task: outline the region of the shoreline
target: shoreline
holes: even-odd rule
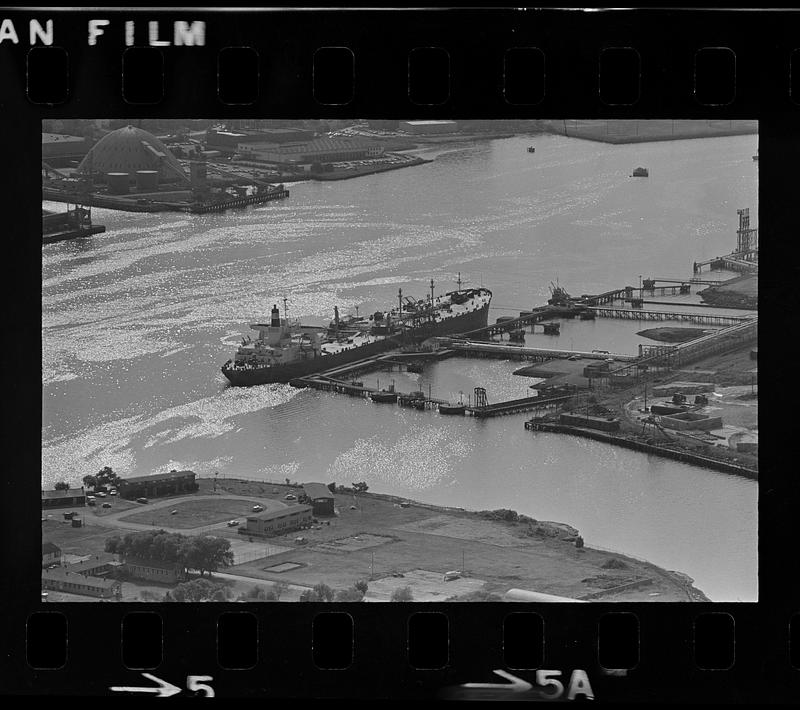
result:
[[[671,586],[679,588],[690,602],[712,602],[701,590],[694,586],[694,580],[685,573],[660,567],[654,563],[619,552],[593,547],[588,543],[580,549],[575,546],[575,538],[580,537],[580,531],[564,522],[534,520],[528,516],[511,511],[517,519],[512,521],[505,520],[492,516],[499,511],[486,511],[467,509],[462,507],[438,505],[392,494],[369,491],[357,494],[359,500],[368,499],[398,507],[402,504],[411,504],[411,508],[423,509],[432,513],[466,519],[488,524],[500,524],[512,535],[522,541],[526,539],[524,524],[533,524],[541,536],[563,546],[561,556],[564,561],[577,555],[593,555],[616,561],[609,569],[645,569],[653,576],[598,591],[588,592],[576,598],[581,601],[596,599],[600,601],[617,601],[606,597],[626,591],[637,591],[642,587],[651,587],[656,577]],[[216,482],[218,489],[226,484],[240,484],[258,486],[275,486],[286,489],[286,483],[237,477],[220,479]],[[462,547],[477,541],[466,537],[460,539]],[[213,484],[213,478],[198,478],[198,483]],[[626,599],[623,601],[647,601],[643,598],[636,600]]]

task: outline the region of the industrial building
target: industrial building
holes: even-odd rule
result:
[[[95,182],[129,183],[137,180],[137,172],[144,171],[156,173],[156,187],[159,182],[188,182],[188,178],[179,162],[162,141],[150,133],[130,125],[108,133],[95,144],[78,166],[77,173],[91,176]]]
[[[199,487],[195,480],[196,474],[191,471],[172,471],[166,473],[135,477],[121,480],[118,486],[118,493],[122,498],[131,499],[142,497],[148,498],[185,493],[195,492]]]
[[[322,138],[310,141],[285,143],[242,143],[237,146],[237,152],[243,157],[277,165],[310,165],[316,163],[326,163],[378,157],[385,153],[382,145],[366,139]]]
[[[457,122],[448,120],[441,121],[433,120],[412,120],[410,121],[400,121],[398,127],[400,131],[416,135],[455,133],[459,127]]]
[[[86,503],[86,496],[84,487],[79,488],[72,488],[64,490],[50,490],[41,492],[41,508],[47,508],[74,507],[78,506],[83,507]]]
[[[303,485],[304,494],[311,500],[314,516],[331,516],[335,514],[334,507],[334,496],[325,484],[312,482]]]
[[[243,535],[254,536],[269,536],[278,535],[304,528],[312,523],[313,517],[312,507],[308,505],[295,505],[287,508],[262,512],[247,517],[245,526],[239,527],[238,532]]]

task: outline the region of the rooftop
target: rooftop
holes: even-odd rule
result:
[[[56,553],[56,552],[60,553],[61,549],[53,543],[49,541],[42,541],[42,554]]]
[[[303,489],[306,495],[312,499],[319,499],[323,498],[328,499],[333,499],[334,496],[327,486],[321,483],[312,482],[312,483],[303,484]]]
[[[308,505],[294,505],[284,508],[264,511],[260,513],[251,514],[246,517],[249,520],[253,519],[266,520],[298,515],[302,512],[312,512],[312,507]]]
[[[113,579],[109,579],[84,575],[77,572],[70,572],[66,567],[57,567],[52,569],[46,569],[42,570],[42,579],[47,579],[63,581],[90,586],[97,588],[109,589],[119,585],[119,582]]]
[[[169,481],[184,478],[190,476],[194,478],[196,474],[192,471],[188,470],[182,471],[173,471],[165,473],[154,474],[127,478],[122,479],[121,486],[146,482]]]

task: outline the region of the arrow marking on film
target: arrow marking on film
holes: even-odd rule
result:
[[[113,691],[124,692],[157,693],[157,697],[168,697],[181,692],[180,688],[149,673],[141,673],[144,677],[157,683],[159,687],[144,687],[114,686],[109,688]]]
[[[498,675],[511,681],[511,683],[467,683],[461,684],[461,687],[468,688],[478,688],[502,690],[507,690],[513,692],[521,692],[529,690],[533,687],[531,684],[503,670],[494,670],[493,672]]]

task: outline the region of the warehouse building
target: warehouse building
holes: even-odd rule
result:
[[[188,471],[173,471],[166,473],[122,479],[117,487],[119,495],[123,498],[132,499],[143,497],[147,498],[195,492],[199,487],[195,480],[196,473]]]
[[[68,165],[70,161],[83,159],[91,146],[86,138],[70,135],[42,132],[42,161],[57,166]]]
[[[131,576],[137,578],[167,584],[173,584],[183,580],[185,576],[183,568],[178,563],[171,563],[154,560],[148,560],[126,557],[124,565],[124,571]]]
[[[279,144],[275,143],[240,143],[236,151],[243,157],[277,165],[295,166],[374,158],[384,154],[384,146],[369,140],[334,138],[322,138],[310,141]]]
[[[46,567],[54,564],[59,565],[61,564],[62,552],[58,546],[51,542],[47,541],[48,542],[43,541],[42,544],[42,560],[41,558],[42,567]]]
[[[313,517],[312,507],[307,505],[295,505],[286,508],[258,513],[247,517],[245,526],[239,527],[238,532],[243,535],[254,536],[269,536],[278,535],[301,529],[311,525]]]
[[[42,570],[42,589],[102,598],[112,598],[121,596],[121,582],[117,580],[91,576],[82,574],[63,567]]]
[[[85,506],[86,502],[86,497],[84,487],[79,488],[72,488],[64,490],[50,490],[41,492],[41,508],[52,508]]]
[[[334,507],[334,496],[326,485],[312,482],[303,485],[304,494],[310,499],[314,516],[331,516],[335,514]]]
[[[418,135],[438,134],[453,133],[457,131],[459,127],[457,121],[417,120],[410,121],[400,121],[398,129],[407,133]]]

